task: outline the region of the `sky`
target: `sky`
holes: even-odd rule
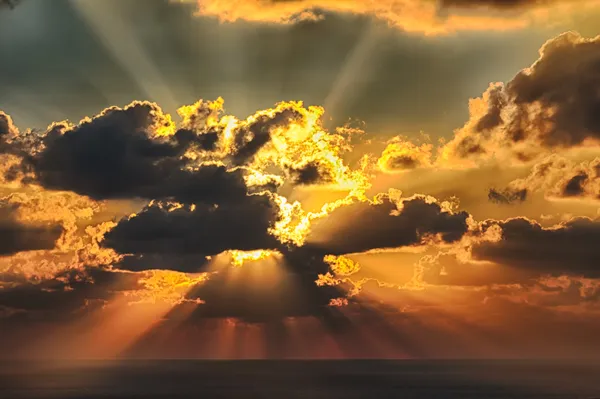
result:
[[[33,359],[196,358],[599,358],[600,352],[600,146],[600,3],[596,0],[360,0],[24,0],[0,4],[0,358]]]

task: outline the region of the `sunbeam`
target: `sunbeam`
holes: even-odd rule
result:
[[[160,102],[170,113],[177,109],[180,104],[175,97],[161,73],[138,39],[134,30],[129,28],[127,23],[123,18],[121,12],[112,7],[94,0],[69,0],[73,7],[87,24],[104,46],[108,52],[128,74],[130,79],[134,81],[147,97],[148,100]],[[113,5],[119,4],[115,2]]]

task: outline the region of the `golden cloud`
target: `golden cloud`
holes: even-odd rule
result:
[[[598,147],[600,140],[600,124],[596,115],[600,103],[595,89],[599,83],[596,64],[600,61],[600,36],[595,38],[585,38],[574,32],[566,32],[546,42],[539,51],[540,57],[531,67],[523,69],[508,84],[493,83],[481,98],[473,99],[469,102],[470,118],[464,126],[456,131],[453,139],[439,151],[438,162],[443,165],[460,164],[472,166],[493,159],[501,161],[514,160],[525,162],[536,160],[558,150],[565,151],[573,148]]]
[[[428,167],[432,165],[432,154],[433,144],[426,144],[418,145],[400,137],[397,137],[389,141],[377,163],[379,167],[383,172],[390,173],[396,173],[411,169],[423,167]]]
[[[511,2],[509,6],[504,2],[484,0],[472,1],[397,0],[300,0],[296,1],[268,0],[182,0],[186,2],[198,2],[198,15],[213,17],[225,22],[240,20],[268,23],[283,24],[319,19],[322,12],[327,12],[373,16],[407,32],[429,35],[438,35],[461,31],[500,30],[500,31],[523,28],[537,22],[560,21],[568,18],[570,12],[597,5],[597,0],[578,1],[562,0],[536,2],[526,1]]]

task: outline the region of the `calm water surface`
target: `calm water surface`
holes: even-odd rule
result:
[[[215,398],[324,398],[340,399],[367,398],[447,398],[451,399],[520,398],[552,399],[565,398],[600,399],[600,363],[500,361],[124,361],[120,362],[82,362],[66,364],[0,362],[0,399],[74,399],[103,398],[107,399],[126,398],[152,399]]]

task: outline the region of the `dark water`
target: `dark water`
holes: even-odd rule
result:
[[[565,398],[600,399],[600,363],[501,361],[126,361],[122,362],[91,362],[63,365],[15,363],[8,362],[0,363],[0,395],[1,399],[58,398],[80,399],[99,398],[179,399],[188,398],[275,398],[279,399],[298,398],[447,398],[451,399],[520,398]]]

